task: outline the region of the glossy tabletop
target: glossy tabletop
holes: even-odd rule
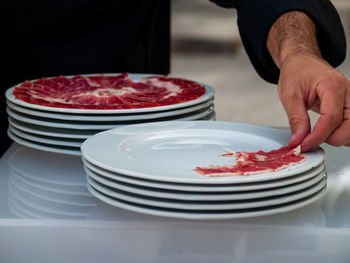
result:
[[[350,262],[350,148],[335,148],[323,144],[326,154],[326,170],[328,174],[328,189],[324,198],[311,205],[288,213],[245,219],[206,221],[184,220],[152,216],[126,211],[106,204],[93,197],[87,190],[85,174],[82,164],[81,157],[50,153],[13,144],[0,161],[0,262],[124,262],[168,262],[285,262]]]

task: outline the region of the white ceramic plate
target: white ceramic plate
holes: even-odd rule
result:
[[[43,144],[28,140],[20,137],[14,134],[9,130],[7,132],[9,137],[15,142],[24,146],[39,150],[50,152],[63,154],[80,156],[81,152],[79,148],[75,147],[58,146],[54,146],[46,144]]]
[[[142,205],[107,196],[99,192],[89,185],[88,186],[89,191],[96,197],[102,201],[116,207],[140,213],[158,216],[160,216],[187,219],[206,220],[225,219],[244,218],[261,216],[281,213],[290,211],[309,205],[322,197],[326,191],[326,186],[318,192],[299,200],[279,205],[266,207],[262,208],[234,210],[214,211],[207,210],[201,211],[192,211],[177,209],[157,208],[157,207]]]
[[[213,98],[214,94],[214,90],[209,86],[205,84],[197,82],[205,87],[205,94],[197,99],[182,103],[175,104],[171,105],[154,107],[137,109],[132,109],[110,110],[99,110],[77,109],[62,108],[42,106],[41,105],[31,104],[15,98],[12,93],[14,89],[13,87],[7,90],[5,94],[8,101],[14,104],[27,108],[38,110],[53,112],[67,113],[78,114],[112,114],[141,113],[154,112],[170,110],[176,109],[183,108],[194,105],[204,102]],[[133,81],[137,81],[142,78],[157,75],[141,74],[128,74]],[[115,76],[120,74],[105,74],[103,75]],[[87,74],[86,76],[91,76],[97,74]]]
[[[216,119],[216,113],[214,110],[212,113],[202,118],[201,118],[197,120],[202,120],[215,121]]]
[[[102,131],[100,130],[84,130],[70,129],[58,128],[48,127],[27,123],[9,117],[8,120],[10,125],[23,132],[32,134],[33,135],[45,136],[54,137],[57,139],[61,138],[74,139],[79,139],[84,140],[93,135]],[[205,117],[200,120],[215,120],[215,112],[212,113]]]
[[[230,200],[220,200],[205,202],[207,201],[171,200],[163,199],[155,197],[152,198],[140,195],[132,194],[121,191],[115,191],[115,189],[108,188],[100,184],[89,177],[87,177],[88,184],[98,191],[107,196],[134,203],[144,205],[165,208],[188,210],[220,210],[243,209],[258,208],[268,206],[272,206],[290,202],[304,198],[322,189],[326,184],[326,178],[323,173],[320,180],[318,177],[318,182],[309,187],[293,193],[271,197],[266,196],[266,199]]]
[[[71,129],[88,130],[106,130],[133,124],[134,123],[118,122],[103,122],[96,124],[89,122],[78,122],[66,121],[60,120],[50,121],[45,118],[30,116],[17,112],[16,112],[9,108],[6,108],[8,115],[14,119],[24,122],[32,124],[44,126],[48,127],[61,128]],[[174,118],[170,118],[166,121],[184,121],[197,120],[205,117],[209,115],[214,111],[214,107],[210,107],[205,109],[191,114],[179,116]]]
[[[69,129],[59,128],[47,127],[28,123],[17,120],[10,117],[8,119],[10,125],[24,132],[40,135],[61,138],[84,139],[88,138],[88,137],[97,133],[101,132],[101,130],[85,130]]]
[[[325,169],[323,162],[318,166],[304,173],[288,177],[281,179],[265,181],[258,183],[236,184],[223,184],[225,185],[215,184],[212,185],[208,184],[202,184],[198,185],[194,184],[169,183],[151,180],[146,180],[110,172],[99,168],[90,163],[83,158],[85,168],[104,178],[104,179],[117,184],[122,183],[126,183],[135,186],[140,186],[153,188],[157,189],[168,190],[189,191],[200,192],[219,192],[242,191],[260,190],[264,189],[273,188],[289,185],[301,182],[311,178],[320,173]]]
[[[207,108],[211,107],[213,104],[213,100],[209,100],[199,104],[184,108],[172,110],[167,111],[141,114],[128,114],[120,115],[122,114],[114,115],[100,115],[86,115],[88,114],[83,115],[62,113],[50,112],[35,110],[16,105],[8,101],[7,103],[8,107],[15,111],[25,114],[30,115],[37,117],[41,117],[45,118],[62,120],[79,121],[99,122],[106,121],[129,121],[150,120],[155,119],[172,117],[180,115],[186,114]]]
[[[288,144],[290,133],[284,130],[241,123],[202,121],[174,122],[150,123],[137,125],[131,125],[99,133],[88,138],[83,144],[81,149],[85,159],[100,168],[113,172],[144,179],[166,182],[204,184],[226,184],[257,182],[279,179],[302,173],[320,165],[324,160],[324,152],[320,147],[311,152],[305,153],[306,161],[300,164],[275,172],[269,172],[247,176],[213,177],[209,178],[198,174],[194,169],[199,166],[220,165],[232,165],[235,161],[221,156],[228,148],[234,151],[253,151],[262,150],[266,151],[279,148]]]
[[[256,199],[275,197],[303,190],[317,183],[325,177],[325,173],[324,171],[317,175],[303,182],[278,188],[243,192],[210,192],[202,193],[187,191],[182,191],[162,190],[143,187],[139,187],[120,183],[112,183],[108,181],[88,170],[86,170],[89,181],[93,186],[101,192],[108,195],[122,199],[120,196],[113,196],[112,192],[118,195],[129,196],[127,195],[135,196],[140,199],[147,199],[145,200],[156,198],[164,202],[162,203],[182,201],[194,201],[202,203],[206,201],[210,202],[217,201],[217,202],[224,201],[237,201],[239,200],[244,201]],[[97,183],[100,188],[99,188],[93,183]]]
[[[76,139],[58,138],[45,136],[35,135],[29,133],[23,132],[17,129],[11,125],[9,125],[9,128],[12,133],[17,136],[21,138],[43,144],[55,145],[62,146],[75,147],[80,148],[84,140],[80,139]]]

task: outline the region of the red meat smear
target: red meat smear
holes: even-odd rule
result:
[[[62,76],[51,78],[44,78],[34,81],[27,81],[14,88],[13,94],[15,98],[29,103],[34,104],[52,107],[84,109],[131,109],[162,106],[170,105],[189,101],[197,98],[205,94],[205,87],[195,82],[183,79],[166,77],[162,76],[156,77],[144,78],[137,82],[132,81],[127,73],[116,76],[97,75],[95,76],[82,76],[66,77]]]
[[[242,176],[262,173],[278,171],[300,163],[305,161],[305,156],[301,155],[300,150],[300,146],[296,147],[284,146],[279,149],[266,152],[262,151],[252,152],[243,152],[227,153],[220,156],[233,157],[237,160],[235,165],[220,166],[216,166],[212,165],[208,167],[198,167],[194,170],[205,176],[210,177],[220,177],[238,175]]]

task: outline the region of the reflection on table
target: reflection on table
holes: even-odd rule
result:
[[[24,147],[14,144],[0,162],[0,250],[1,258],[10,262],[73,262],[100,262],[102,257],[104,262],[230,262],[282,262],[294,262],[298,260],[302,262],[346,262],[350,257],[348,246],[350,239],[350,149],[325,146],[326,154],[326,168],[328,175],[328,187],[326,195],[323,199],[311,205],[291,212],[275,215],[244,219],[204,221],[184,220],[145,215],[116,208],[97,200],[87,191],[85,174],[80,157],[49,153]]]

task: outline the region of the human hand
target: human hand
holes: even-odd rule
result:
[[[280,68],[280,77],[278,85],[279,96],[282,104],[288,116],[290,127],[292,132],[292,136],[289,144],[295,146],[300,143],[304,152],[324,142],[334,146],[350,146],[350,82],[338,71],[333,68],[321,58],[308,53],[300,52],[286,57]],[[320,116],[312,131],[310,125],[310,119],[307,111],[310,109],[320,114]]]
[[[300,144],[304,152],[324,142],[336,146],[350,145],[350,86],[349,82],[342,74],[327,63],[322,57],[318,44],[315,25],[311,19],[305,13],[297,11],[292,11],[284,14],[277,19],[272,26],[269,32],[267,40],[267,47],[275,63],[280,68],[280,74],[278,86],[279,95],[281,102],[285,109],[288,117],[292,134],[289,144],[295,146]],[[319,113],[320,116],[312,132],[308,113],[309,109]]]

